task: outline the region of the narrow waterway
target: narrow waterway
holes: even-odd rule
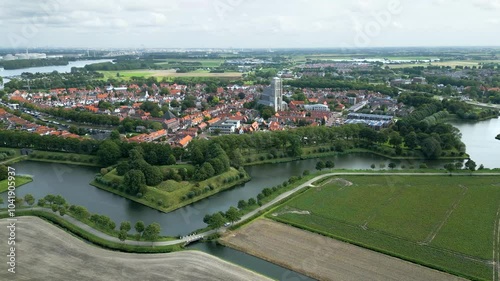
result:
[[[201,251],[218,257],[235,264],[242,265],[250,270],[264,275],[276,280],[303,281],[316,280],[312,278],[264,260],[233,249],[228,247],[223,246],[214,242],[208,242],[206,243],[198,243],[188,246],[188,249]]]

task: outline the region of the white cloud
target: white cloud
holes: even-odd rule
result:
[[[496,10],[500,9],[500,0],[475,0],[474,2],[476,6],[487,11]]]
[[[419,1],[399,0],[205,0],[150,0],[146,2],[134,0],[0,0],[0,17],[1,21],[0,38],[6,37],[11,33],[17,33],[36,22],[40,36],[31,36],[26,45],[88,45],[105,47],[107,43],[116,46],[130,46],[130,36],[141,36],[141,43],[149,47],[210,47],[223,46],[246,47],[335,47],[344,42],[351,42],[357,34],[375,23],[381,24],[381,33],[375,32],[370,41],[374,46],[383,45],[422,45],[443,44],[436,41],[437,34],[446,39],[445,44],[453,45],[471,44],[463,38],[474,36],[477,30],[481,30],[485,38],[497,38],[497,19],[490,13],[500,8],[500,0],[429,0]],[[402,11],[391,15],[389,22],[381,23],[377,16],[389,11],[388,4],[394,1],[399,1]],[[218,16],[215,3],[224,8],[222,16]],[[491,43],[478,39],[474,44]],[[467,14],[467,21],[458,15]]]

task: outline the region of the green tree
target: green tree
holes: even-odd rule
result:
[[[59,206],[63,205],[67,202],[66,201],[61,195],[58,195],[54,197],[53,203]]]
[[[226,220],[224,216],[219,212],[210,217],[209,226],[213,228],[217,229],[221,227],[225,224]]]
[[[404,137],[404,140],[407,147],[412,150],[416,148],[418,145],[418,140],[417,135],[416,133],[412,131]]]
[[[392,162],[391,161],[388,165],[388,167],[392,169],[396,168],[396,164]]]
[[[59,206],[59,210],[58,208],[60,216],[64,216],[66,213],[66,208],[63,206]]]
[[[170,154],[167,161],[167,165],[175,165],[176,163],[176,159],[174,155],[172,154]]]
[[[231,206],[227,212],[225,214],[226,219],[232,223],[233,223],[236,221],[240,220],[241,216],[240,211],[236,208],[232,206]]]
[[[320,160],[321,161],[318,161],[316,165],[316,169],[320,171],[325,168],[325,162],[324,162]]]
[[[118,234],[118,237],[120,241],[125,241],[127,238],[127,231],[123,230],[120,230]]]
[[[137,221],[134,227],[137,233],[138,232],[139,234],[143,232],[145,228],[144,222],[142,221]]]
[[[444,167],[447,171],[451,173],[456,168],[455,164],[452,163],[448,163],[444,165]]]
[[[46,203],[45,199],[41,198],[39,199],[38,200],[37,205],[40,207],[44,207]]]
[[[122,176],[126,174],[129,170],[129,164],[126,162],[121,162],[117,165],[116,170],[117,174],[120,176]]]
[[[120,134],[118,130],[114,130],[111,132],[110,139],[113,140],[120,140]]]
[[[51,208],[53,212],[57,212],[59,208],[58,205],[54,204],[53,205],[52,203]]]
[[[163,175],[162,172],[159,167],[148,165],[144,172],[144,176],[146,180],[146,184],[149,186],[155,186],[161,183],[163,179]]]
[[[99,151],[98,149],[97,154],[99,161],[99,163],[104,166],[108,166],[113,164],[116,163],[121,156],[121,151],[119,146],[114,142],[110,140],[106,140],[108,141],[104,141],[99,147]]]
[[[398,132],[394,131],[389,135],[389,143],[395,147],[397,147],[401,145],[403,141],[403,139]]]
[[[215,171],[213,167],[209,162],[205,162],[198,171],[197,174],[197,179],[202,180],[208,179],[209,178],[215,175]]]
[[[473,160],[469,159],[465,164],[465,167],[471,171],[471,172],[475,171],[477,165],[476,164]]]
[[[246,201],[245,200],[241,200],[239,201],[238,202],[238,209],[241,209],[239,210],[246,208],[248,205]]]
[[[122,231],[126,231],[127,232],[131,230],[131,223],[128,221],[125,221],[121,222],[120,226],[120,230]]]
[[[268,119],[274,115],[275,113],[273,109],[269,107],[267,107],[263,109],[261,114],[263,119]]]
[[[8,167],[4,165],[0,165],[0,180],[4,180],[8,178]]]
[[[375,169],[376,167],[376,166],[373,162],[370,167],[372,168],[370,169]]]
[[[328,159],[325,163],[325,167],[327,168],[331,168],[330,169],[335,167],[335,163],[333,161],[329,160]]]
[[[31,194],[27,194],[24,196],[24,200],[31,208],[35,202],[35,199],[33,195]]]
[[[161,230],[161,226],[157,223],[152,223],[146,227],[143,233],[143,237],[147,240],[152,241],[156,241],[158,238]]]
[[[127,192],[128,193],[135,196],[140,193],[143,193],[145,191],[146,181],[145,177],[142,171],[138,170],[131,170],[125,174],[124,181],[124,185]]]
[[[424,140],[421,145],[422,151],[424,155],[427,159],[435,159],[439,158],[442,152],[442,149],[440,144],[439,141],[432,137],[429,137]]]
[[[90,215],[89,211],[86,208],[82,206],[75,206],[73,212],[76,217],[80,219],[87,219]]]
[[[257,202],[255,198],[249,198],[248,201],[248,206],[252,206],[257,205]]]
[[[52,204],[54,202],[55,196],[51,194],[49,194],[44,197],[45,201],[49,203],[50,204]]]

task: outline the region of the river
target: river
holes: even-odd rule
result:
[[[478,167],[481,163],[487,168],[500,168],[500,140],[494,139],[500,132],[500,118],[499,118],[478,122],[452,122],[451,124],[459,129],[462,134],[462,140],[466,145],[467,152],[472,160],[475,161]]]
[[[68,65],[62,66],[50,66],[38,67],[26,68],[10,70],[0,70],[0,77],[9,77],[20,76],[23,72],[36,73],[50,73],[54,71],[61,73],[66,73],[70,72],[72,67],[83,67],[87,65],[92,64],[106,62],[110,62],[113,60],[100,59],[102,60],[88,60],[70,61]],[[4,84],[10,81],[10,79],[4,78]]]

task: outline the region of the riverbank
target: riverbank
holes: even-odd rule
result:
[[[271,164],[286,163],[295,161],[319,158],[325,158],[351,154],[369,154],[378,156],[386,158],[390,160],[416,160],[427,161],[431,160],[424,157],[397,156],[384,154],[379,152],[367,149],[361,148],[355,148],[340,152],[331,152],[333,151],[318,153],[314,153],[304,154],[299,157],[290,157],[267,159],[257,161],[247,162],[242,165],[247,166],[255,166],[263,164]],[[436,160],[464,160],[469,158],[468,154],[461,155],[440,157]]]
[[[48,209],[35,207],[31,209],[16,209],[16,216],[20,217],[31,216],[35,216],[43,219],[86,241],[104,248],[107,249],[118,251],[134,253],[167,253],[181,250],[183,242],[179,241],[170,243],[169,241],[159,242],[152,242],[128,240],[122,241],[98,230],[68,215],[61,216]],[[7,212],[0,212],[0,219],[7,218]]]
[[[269,279],[261,275],[215,257],[198,251],[184,251],[166,254],[132,254],[106,250],[94,246],[84,242],[43,220],[31,217],[21,217],[16,227],[18,238],[16,242],[16,256],[22,257],[16,267],[17,278],[24,279],[32,279],[34,275],[39,280],[65,281],[70,277],[74,280],[152,280],[156,279],[179,280],[247,280],[253,281]],[[13,275],[7,271],[7,264],[3,263],[0,279],[7,280]],[[3,218],[0,222],[0,228],[5,229],[8,221]],[[2,251],[7,253],[7,244],[3,242]]]
[[[203,188],[207,191],[190,199],[183,199],[177,194],[174,195],[167,190],[154,187],[148,187],[148,191],[144,197],[140,198],[131,195],[119,190],[98,182],[95,180],[89,184],[93,186],[120,196],[141,204],[150,208],[166,213],[176,210],[214,195],[218,193],[235,187],[245,183],[251,180],[249,174],[245,171],[242,178],[239,175],[241,172],[233,168],[230,171],[195,184],[189,184],[187,187],[186,194],[191,189],[197,186]],[[234,178],[238,177],[238,179],[229,183],[224,183],[224,179],[229,178]],[[168,206],[158,204],[158,200],[162,200],[162,203],[167,204],[170,202],[172,203]],[[179,193],[179,189],[171,191]],[[165,200],[161,198],[169,198]],[[154,200],[149,200],[150,197]],[[214,189],[210,188],[211,185]]]
[[[18,188],[33,181],[33,178],[29,176],[22,176],[16,175],[15,180],[15,187]],[[9,180],[7,179],[0,181],[0,193],[6,192],[8,190],[9,184],[8,186]]]
[[[37,150],[30,154],[27,160],[40,162],[55,163],[64,164],[85,166],[94,167],[102,167],[98,162],[98,158],[95,156],[81,154],[60,152],[40,151]]]

